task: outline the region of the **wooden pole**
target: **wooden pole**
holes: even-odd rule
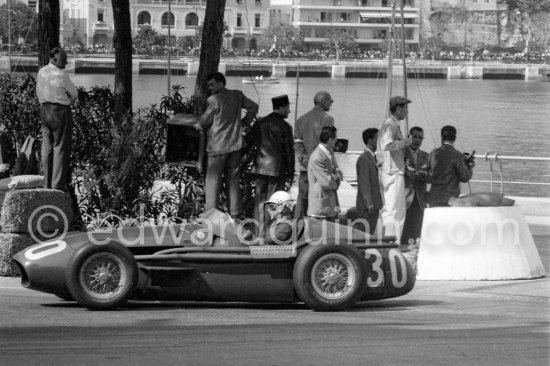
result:
[[[395,16],[395,0],[393,0],[392,5],[391,22],[390,29],[388,37],[388,70],[387,74],[386,97],[386,118],[390,116],[389,103],[390,99],[392,95],[393,69],[393,40],[394,36]]]

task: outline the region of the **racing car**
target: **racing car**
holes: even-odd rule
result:
[[[413,289],[415,282],[415,272],[391,237],[374,237],[346,225],[304,217],[304,231],[288,245],[261,245],[233,222],[207,217],[189,223],[131,227],[114,230],[99,230],[82,233],[73,233],[57,239],[36,244],[16,254],[14,258],[21,273],[21,282],[23,287],[56,295],[64,300],[74,300],[91,310],[105,310],[123,307],[130,300],[253,302],[302,302],[314,311],[334,311],[345,310],[359,301],[384,299],[405,295]]]

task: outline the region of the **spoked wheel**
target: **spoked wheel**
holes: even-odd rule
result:
[[[294,267],[294,285],[299,298],[309,307],[318,311],[330,311],[343,310],[355,304],[360,298],[364,290],[364,263],[358,251],[351,246],[337,245],[313,245],[306,248],[299,256]]]
[[[338,299],[344,296],[352,290],[357,280],[355,271],[353,271],[353,263],[344,255],[337,253],[331,253],[320,258],[313,266],[311,275],[313,288],[319,294],[328,299]]]
[[[110,244],[106,246],[97,246],[89,247],[77,254],[69,268],[68,272],[67,285],[75,300],[87,307],[94,310],[104,310],[117,308],[124,305],[133,293],[137,283],[137,265],[128,249],[118,244]]]

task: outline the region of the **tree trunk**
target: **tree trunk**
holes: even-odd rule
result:
[[[59,0],[43,0],[38,2],[39,6],[38,19],[38,58],[39,68],[49,63],[49,54],[50,50],[59,45],[60,12]]]
[[[129,0],[112,0],[114,27],[113,45],[115,52],[115,71],[114,104],[114,117],[115,123],[120,123],[132,109],[132,47],[131,24]]]
[[[216,1],[207,1],[205,16],[203,27],[199,69],[196,81],[194,96],[198,99],[199,105],[199,114],[204,108],[204,103],[208,95],[207,81],[206,78],[209,73],[217,71],[219,66],[221,49],[223,41],[225,0],[218,0]]]

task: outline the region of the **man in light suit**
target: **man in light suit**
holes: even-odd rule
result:
[[[298,218],[306,215],[308,206],[308,175],[307,170],[309,157],[319,144],[319,138],[322,128],[328,126],[334,126],[334,118],[327,113],[331,109],[333,102],[331,95],[326,91],[318,91],[314,97],[314,108],[303,115],[295,122],[295,137],[294,146],[297,165],[296,173],[299,174],[298,183],[299,192],[294,211],[294,217]]]
[[[320,142],[309,158],[307,169],[309,186],[308,189],[308,206],[307,215],[313,217],[334,221],[339,211],[339,204],[337,194],[337,190],[342,179],[341,173],[338,171],[333,151],[337,139],[335,126],[328,126],[322,128],[320,136]]]
[[[407,208],[405,220],[401,240],[401,245],[415,244],[419,238],[421,233],[424,211],[426,207],[426,193],[427,175],[429,156],[427,152],[420,150],[424,137],[422,128],[415,126],[410,129],[409,137],[412,141],[411,145],[404,148],[405,166],[405,184]]]
[[[379,215],[379,211],[383,206],[383,202],[380,187],[379,180],[377,159],[375,155],[377,147],[378,129],[374,128],[370,128],[363,131],[362,137],[366,147],[364,152],[358,159],[356,164],[357,180],[357,189],[358,187],[355,209],[350,209],[346,214],[347,218],[351,220],[364,219],[367,223],[369,227],[364,228],[364,222],[358,222],[354,224],[355,228],[374,234]]]

